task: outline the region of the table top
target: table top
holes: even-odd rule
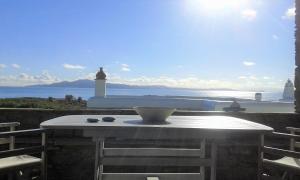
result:
[[[56,118],[41,123],[41,127],[49,129],[73,129],[90,130],[95,129],[100,130],[109,129],[113,130],[134,129],[151,129],[168,130],[172,129],[179,130],[204,130],[208,131],[241,132],[248,132],[265,133],[272,132],[273,128],[260,124],[237,118],[226,116],[171,116],[167,119],[167,123],[163,124],[156,125],[150,124],[146,124],[142,123],[141,117],[137,115],[70,115]],[[101,117],[107,117],[110,116],[116,119],[114,122],[103,122]],[[87,118],[96,118],[101,121],[94,123],[87,122]]]

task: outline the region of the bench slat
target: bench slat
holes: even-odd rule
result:
[[[21,125],[20,124],[19,122],[18,122],[9,122],[5,123],[0,123],[0,128],[9,127],[15,126],[14,127]]]
[[[287,130],[297,132],[295,133],[300,132],[300,128],[290,127],[286,127]]]
[[[10,139],[6,138],[0,138],[0,145],[9,144],[10,143]]]
[[[300,153],[298,152],[287,150],[286,150],[275,148],[265,146],[262,148],[263,152],[276,155],[286,156],[290,157],[297,158],[299,159],[300,157]]]
[[[300,142],[295,142],[295,146],[296,148],[300,148]]]
[[[283,164],[280,163],[280,164],[274,161],[266,159],[263,159],[263,163],[264,167],[275,168],[280,168],[281,170],[285,170],[291,172],[292,172],[299,175],[299,168],[294,168],[290,166]]]
[[[184,158],[176,157],[172,158],[152,157],[104,157],[102,160],[102,164],[104,165],[117,166],[140,166],[144,165],[151,166],[206,166],[206,167],[211,165],[211,161],[210,159],[190,158]]]
[[[271,176],[270,176],[263,174],[262,176],[262,180],[282,180],[282,179],[277,177]]]
[[[105,148],[104,151],[104,156],[134,156],[138,157],[143,156],[149,156],[153,157],[158,156],[177,157],[199,157],[201,156],[201,152],[200,149],[187,149],[167,148]]]
[[[149,177],[156,177],[160,180],[201,180],[200,173],[147,173],[143,174],[139,173],[103,173],[102,178],[103,176],[103,180],[146,180],[148,176]]]
[[[41,152],[45,150],[45,147],[43,146],[34,146],[32,147],[21,148],[10,150],[4,151],[0,151],[0,158],[3,158],[8,157],[21,155],[28,154],[32,154]]]
[[[270,136],[268,135],[280,138],[284,138],[291,139],[292,138],[298,141],[300,141],[300,135],[296,135],[284,133],[273,132],[272,134],[266,134],[266,135]]]
[[[40,134],[46,132],[46,130],[44,129],[32,129],[28,130],[24,130],[14,131],[4,132],[0,132],[0,138],[4,138],[12,136],[20,136],[32,134]]]
[[[20,167],[33,165],[36,164],[41,164],[42,160],[39,158],[34,157],[29,155],[19,155],[21,156],[16,156],[5,158],[1,158],[0,161],[0,170],[11,169],[15,169]]]

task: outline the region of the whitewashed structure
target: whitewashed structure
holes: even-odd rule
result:
[[[87,105],[88,108],[97,109],[130,109],[136,106],[161,107],[168,107],[187,110],[217,111],[223,111],[223,107],[229,107],[232,103],[232,101],[225,101],[213,100],[201,99],[200,97],[166,96],[156,96],[152,95],[144,96],[122,96],[114,95],[112,96],[106,95],[106,75],[101,67],[96,76],[95,83],[95,96],[89,99]],[[262,101],[262,93],[257,93],[255,97],[252,97],[256,100],[244,100],[238,101],[241,108],[246,108],[245,112],[253,112],[257,113],[264,112],[286,112],[290,113],[294,112],[294,103],[290,101]],[[289,79],[284,89],[284,97],[292,98],[293,85]]]
[[[87,105],[88,108],[107,109],[107,108],[112,109],[126,109],[131,108],[136,106],[169,107],[180,109],[197,110],[205,110],[207,111],[214,110],[214,106],[215,102],[213,101],[205,100],[197,98],[187,97],[162,96],[106,96],[106,75],[101,67],[99,71],[96,75],[95,84],[95,96],[89,99]]]
[[[102,66],[98,72],[97,71],[95,82],[95,97],[101,97],[99,98],[103,97],[102,98],[106,97],[106,74],[104,72]]]
[[[294,85],[289,78],[285,85],[282,98],[284,98],[281,100],[286,101],[293,101],[294,99]]]

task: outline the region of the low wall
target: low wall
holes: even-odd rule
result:
[[[90,139],[82,138],[82,131],[75,131],[69,130],[67,131],[56,131],[49,134],[49,141],[50,146],[49,151],[49,158],[48,162],[49,166],[49,180],[92,180],[93,172],[94,145]],[[257,145],[252,142],[248,142],[244,137],[240,137],[237,141],[231,142],[230,141],[219,144],[217,178],[219,180],[256,180],[257,153]],[[40,123],[51,118],[67,115],[93,114],[97,115],[114,114],[122,114],[126,115],[131,114],[135,114],[135,112],[131,110],[51,110],[29,109],[0,109],[0,122],[10,122],[17,121],[21,123],[20,129],[38,128]],[[181,111],[174,114],[175,115],[183,115],[187,116],[194,115],[206,116],[217,115],[223,115],[237,117],[263,124],[273,127],[277,131],[285,132],[285,127],[289,126],[300,127],[300,114],[272,113],[264,113],[260,114],[250,113],[236,113],[214,112]],[[24,137],[22,137],[16,140],[20,144],[26,142],[38,143],[41,139],[36,137],[31,137],[30,141],[21,139]],[[148,169],[140,169],[140,171],[153,171],[157,169]],[[189,171],[197,171],[199,168],[190,168]],[[288,144],[281,144],[284,146]],[[132,170],[130,167],[128,170]]]
[[[293,113],[295,109],[295,107],[294,102],[279,102],[261,101],[257,101],[259,102],[253,101],[241,101],[239,103],[241,107],[246,109],[246,113],[263,113],[267,112],[272,113],[276,112],[287,113]],[[220,102],[216,102],[215,109],[217,111],[223,111],[223,108],[228,107],[232,104],[232,101],[218,101]]]

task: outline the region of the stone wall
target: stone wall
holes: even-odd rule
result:
[[[87,180],[92,179],[93,173],[93,167],[94,147],[91,140],[82,137],[82,131],[57,131],[49,133],[49,156],[48,160],[49,168],[49,180]],[[223,142],[219,144],[218,159],[218,164],[217,179],[222,180],[252,180],[256,179],[257,154],[257,143],[245,140],[246,137],[241,137],[234,141]],[[0,122],[10,122],[17,121],[21,123],[20,129],[39,128],[39,124],[44,121],[52,118],[65,115],[96,114],[102,115],[109,114],[136,114],[131,110],[50,110],[28,109],[0,109]],[[285,132],[285,127],[289,126],[300,127],[300,114],[294,114],[271,113],[267,114],[239,113],[211,112],[181,111],[173,115],[183,115],[187,116],[194,115],[222,115],[238,117],[273,127],[277,131]],[[31,137],[25,140],[23,136],[17,139],[18,144],[21,145],[25,142],[36,143],[40,142],[40,137]],[[137,172],[148,171],[157,171],[158,169],[154,167],[150,168],[139,168]],[[197,172],[199,168],[189,168],[188,171],[193,172]],[[286,146],[287,144],[277,141],[276,143]],[[106,171],[114,171],[114,168],[107,168]],[[136,168],[129,168],[125,171],[132,171]],[[187,146],[194,146],[192,145],[187,143]],[[171,169],[164,169],[165,172]],[[120,171],[125,169],[117,169]],[[178,169],[180,172],[182,169]]]

